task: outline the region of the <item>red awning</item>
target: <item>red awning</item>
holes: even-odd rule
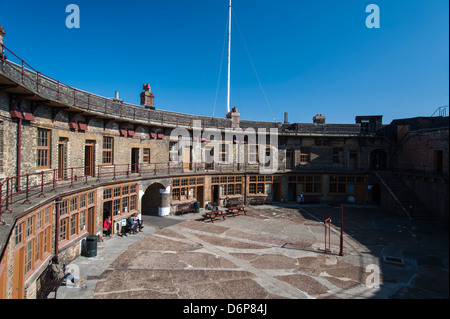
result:
[[[121,127],[120,132],[120,134],[123,136],[127,136],[127,130],[126,129],[122,129]]]
[[[150,134],[152,138],[156,138],[157,137],[156,133],[150,133]]]
[[[23,112],[23,116],[25,120],[31,121],[35,121],[35,119],[32,113],[28,112]]]
[[[79,128],[80,130],[87,131],[88,127],[86,123],[84,122],[78,122]]]
[[[135,135],[135,131],[132,129],[128,129],[128,135],[130,136],[134,136]]]
[[[78,124],[75,122],[69,122],[69,127],[72,129],[78,130],[79,128]]]
[[[160,133],[158,133],[158,137],[159,139],[163,139],[164,138],[164,134]]]
[[[10,116],[13,118],[18,118],[23,119],[23,117],[22,113],[16,110],[11,110],[10,112]]]

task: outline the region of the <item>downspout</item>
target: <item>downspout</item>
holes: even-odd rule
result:
[[[55,257],[59,262],[59,246],[60,218],[60,203],[62,202],[62,198],[60,197],[58,197],[55,202],[56,206],[56,214],[55,233]]]
[[[16,189],[18,193],[20,190],[20,185],[21,165],[21,150],[22,138],[21,140],[22,132],[22,118],[19,118],[18,124],[18,128],[17,147],[17,175],[18,177],[16,181]]]

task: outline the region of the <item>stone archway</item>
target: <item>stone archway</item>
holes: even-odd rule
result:
[[[160,216],[160,207],[166,206],[163,202],[164,193],[166,189],[161,183],[155,182],[148,187],[143,195],[141,200],[142,214],[145,215]]]

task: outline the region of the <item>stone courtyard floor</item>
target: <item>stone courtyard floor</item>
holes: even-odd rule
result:
[[[96,257],[79,257],[69,266],[76,267],[79,277],[85,279],[80,288],[61,287],[58,292],[58,299],[370,299],[445,299],[449,298],[448,247],[448,226],[437,221],[411,221],[370,206],[345,205],[344,210],[344,256],[339,256],[341,209],[323,205],[291,205],[269,206],[249,206],[247,214],[218,220],[213,223],[204,220],[198,214],[164,217],[144,216],[145,232],[125,237],[114,237],[99,243]],[[323,220],[332,218],[331,237],[331,251],[324,252],[324,227]]]

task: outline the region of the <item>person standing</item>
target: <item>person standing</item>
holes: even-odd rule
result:
[[[105,219],[104,224],[104,228],[106,235],[106,236],[111,237],[110,234],[111,236],[111,224],[112,224],[111,220],[111,216],[109,216]]]

